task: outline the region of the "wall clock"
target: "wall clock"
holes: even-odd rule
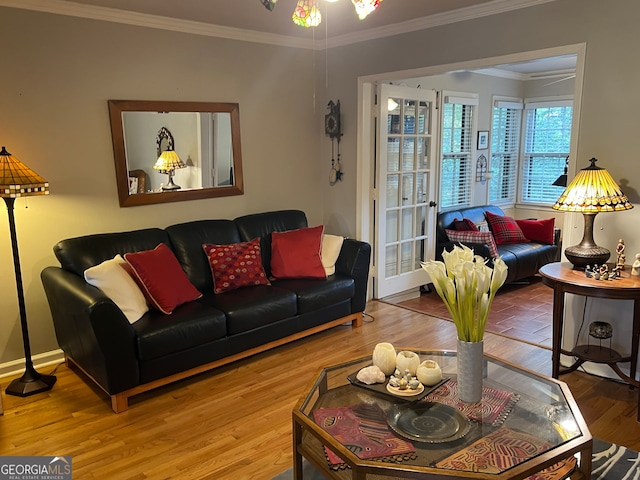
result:
[[[342,179],[342,175],[340,159],[340,140],[342,135],[340,117],[340,102],[338,99],[337,104],[330,100],[328,104],[329,113],[325,115],[325,134],[330,137],[332,142],[332,152],[331,167],[329,179],[332,185]],[[337,162],[334,156],[335,144],[337,140]]]

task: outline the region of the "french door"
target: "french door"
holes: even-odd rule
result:
[[[437,159],[436,138],[436,92],[393,85],[382,84],[378,87],[376,160],[374,194],[375,249],[374,256],[374,297],[381,298],[413,289],[428,282],[428,277],[420,265],[435,248],[434,240],[435,204],[436,193],[435,186]]]

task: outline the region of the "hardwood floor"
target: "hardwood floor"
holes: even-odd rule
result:
[[[389,340],[397,347],[455,349],[455,330],[451,322],[376,301],[368,303],[364,327],[340,326],[325,332],[133,398],[129,410],[120,414],[112,414],[108,398],[63,364],[56,370],[58,380],[52,391],[25,398],[3,395],[4,416],[0,416],[0,455],[72,455],[74,479],[268,479],[291,466],[291,409],[322,366],[371,353],[376,343]],[[620,383],[576,372],[562,377],[569,385],[595,437],[640,450],[640,424],[636,423],[637,392]],[[487,332],[484,351],[539,373],[550,375],[551,351]],[[10,378],[1,381],[4,390]]]
[[[487,331],[503,335],[526,342],[543,346],[548,348],[552,348],[552,332],[553,290],[542,283],[540,276],[533,276],[528,283],[517,284],[513,283],[504,285],[498,292],[491,307],[491,314],[487,323]],[[442,318],[450,318],[444,304],[435,292],[431,292],[412,299],[390,302],[398,305]],[[526,318],[527,322],[522,322],[521,318]]]

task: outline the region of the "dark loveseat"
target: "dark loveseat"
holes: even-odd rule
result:
[[[513,243],[497,245],[498,254],[504,261],[508,268],[508,274],[506,282],[512,282],[526,279],[536,274],[543,265],[556,261],[559,255],[560,230],[555,228],[554,244],[545,244],[534,242]],[[435,256],[436,260],[442,260],[442,250],[450,251],[457,242],[450,242],[445,229],[455,230],[454,224],[456,220],[468,219],[477,225],[486,224],[486,212],[490,212],[496,215],[505,216],[503,210],[496,206],[490,205],[484,205],[438,213],[436,232],[436,249]],[[465,243],[468,247],[473,248],[475,253],[491,260],[488,246],[483,243]]]
[[[270,275],[271,233],[308,227],[305,214],[297,209],[248,215],[232,220],[200,220],[171,226],[165,229],[153,228],[127,232],[99,234],[63,240],[53,248],[61,267],[45,267],[41,276],[53,319],[57,340],[68,362],[77,366],[110,396],[113,410],[119,412],[128,409],[128,397],[186,377],[347,322],[360,327],[365,304],[371,250],[369,244],[351,239],[345,239],[335,266],[337,272],[324,279],[287,279],[272,281],[270,285],[251,286],[214,295],[210,265],[202,248],[203,244],[232,244],[260,237],[262,258],[266,273]],[[137,321],[130,323],[120,309],[101,290],[86,283],[82,275],[85,270],[117,255],[153,249],[162,242],[171,248],[191,282],[203,295],[200,299],[178,306],[170,316],[151,309]]]

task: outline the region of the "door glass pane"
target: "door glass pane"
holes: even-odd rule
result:
[[[414,178],[415,174],[402,174],[402,206],[414,204]]]
[[[412,247],[413,243],[402,243],[401,246],[401,264],[400,273],[407,273],[413,271],[412,258]]]
[[[416,133],[420,134],[424,134],[429,133],[429,116],[428,118],[429,111],[427,103],[423,101],[420,101],[417,116],[417,124]]]
[[[387,175],[386,200],[387,198],[387,208],[393,208],[399,206],[399,175]]]
[[[426,206],[416,207],[416,237],[425,236],[426,234],[426,228],[427,208]]]
[[[416,169],[425,169],[429,168],[428,161],[428,138],[418,138],[417,141],[417,151],[416,164],[417,162]]]
[[[421,204],[426,203],[426,200],[427,176],[425,172],[420,172],[416,174],[416,204]]]
[[[402,167],[403,171],[408,171],[414,169],[414,158],[415,140],[412,138],[405,138],[403,142],[402,161]]]
[[[397,245],[386,246],[385,263],[385,277],[388,278],[397,275],[397,259],[398,249]]]
[[[415,134],[416,130],[415,120],[416,118],[415,116],[416,102],[412,100],[405,100],[404,117],[404,134]]]
[[[421,267],[421,261],[425,261],[424,252],[424,246],[425,242],[424,240],[420,240],[415,243],[416,250],[415,253],[415,263],[414,268],[416,269],[420,269]]]
[[[395,98],[389,98],[388,105],[387,132],[389,134],[396,134],[400,133],[400,106],[403,99]]]
[[[400,149],[400,138],[389,138],[387,144],[387,171],[392,172],[398,171],[400,163],[399,161]]]
[[[413,209],[402,209],[402,217],[401,240],[408,240],[413,238]]]
[[[386,218],[386,243],[392,243],[398,241],[398,214],[397,210],[387,211]]]

